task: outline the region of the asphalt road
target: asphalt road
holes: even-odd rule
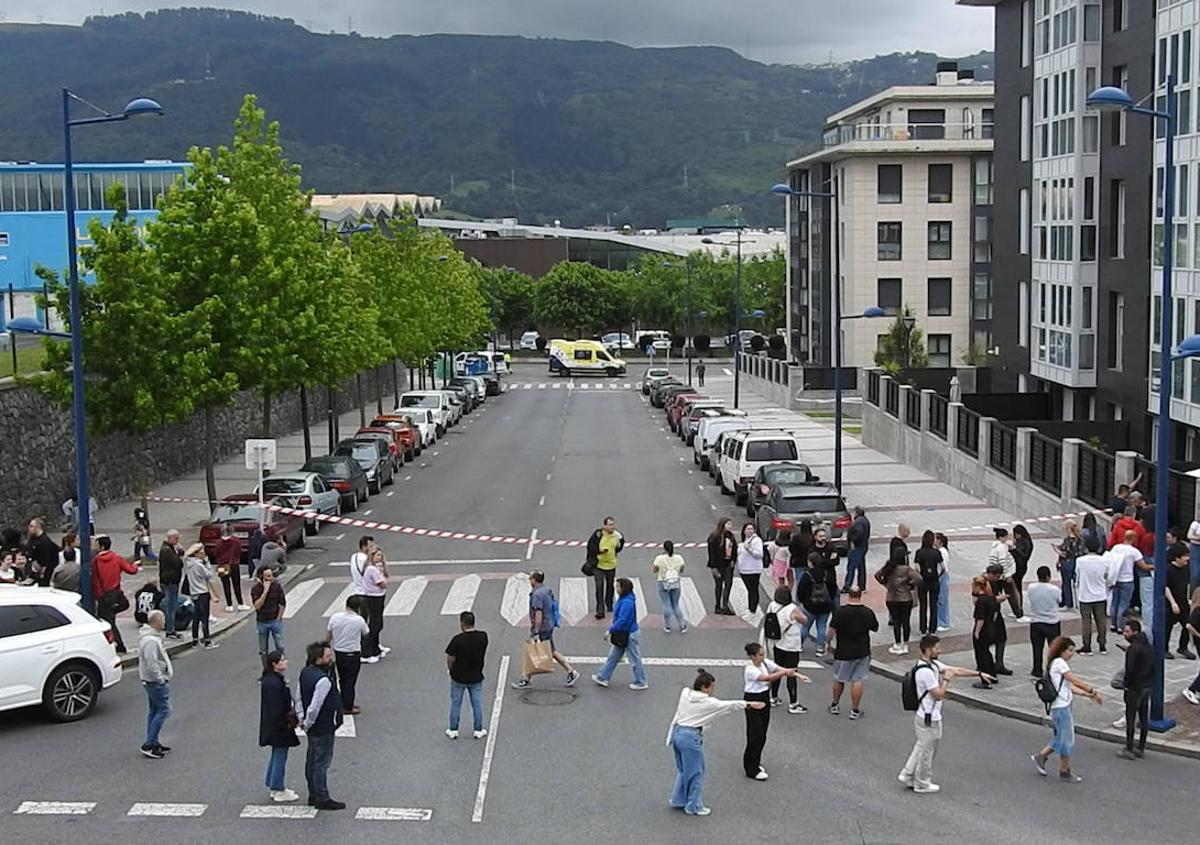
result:
[[[252,627],[242,627],[222,640],[220,651],[187,654],[176,661],[173,707],[162,739],[175,750],[162,762],[139,756],[146,700],[134,673],[108,692],[90,720],[65,726],[47,724],[36,711],[0,714],[0,808],[5,842],[50,843],[88,839],[156,845],[166,841],[277,841],[280,835],[357,842],[632,841],[662,842],[742,841],[754,835],[823,843],[1118,843],[1183,841],[1194,836],[1195,761],[1158,756],[1134,764],[1117,760],[1112,745],[1080,739],[1075,764],[1085,782],[1074,787],[1038,777],[1027,757],[1047,736],[1042,729],[950,705],[935,774],[944,791],[935,797],[907,794],[894,779],[912,743],[911,716],[901,711],[897,684],[872,677],[861,722],[826,714],[829,670],[815,667],[801,697],[812,709],[802,716],[775,709],[764,762],[771,780],[755,783],[741,774],[742,719],[734,714],[706,731],[708,819],[686,817],[666,805],[675,767],[663,740],[679,690],[695,673],[688,665],[651,666],[649,691],[628,690],[629,669],[620,667],[609,690],[586,680],[596,665],[580,663],[583,678],[574,689],[563,688],[561,672],[536,678],[532,690],[512,690],[523,632],[500,615],[508,576],[538,565],[558,591],[561,578],[579,578],[580,550],[524,546],[377,534],[401,577],[427,576],[428,584],[408,615],[387,616],[383,639],[395,649],[386,661],[362,668],[355,736],[338,739],[330,788],[350,809],[309,819],[242,819],[243,807],[269,804],[263,782],[266,754],[257,745],[258,703],[256,648]],[[660,419],[634,390],[573,391],[521,390],[494,399],[400,476],[393,495],[371,498],[369,520],[522,537],[582,538],[610,513],[629,539],[702,539],[717,515],[737,513],[693,467],[687,452],[659,431]],[[456,624],[452,591],[473,587],[478,624],[491,635],[486,686],[487,716],[497,724],[485,796],[478,803],[487,742],[444,738],[447,686],[442,651]],[[752,628],[709,616],[685,636],[661,633],[647,551],[628,551],[620,572],[640,576],[650,596],[642,641],[646,656],[679,661],[698,657],[715,669],[721,697],[740,697],[741,668],[710,663],[739,658]],[[302,644],[323,634],[325,612],[348,581],[345,567],[358,532],[327,529],[293,560],[313,564],[300,581],[325,579],[285,627],[297,676]],[[559,647],[569,655],[598,658],[607,651],[591,615],[558,633]],[[127,816],[135,802],[206,805],[200,816],[165,819]],[[87,815],[14,814],[24,801],[96,802]],[[360,807],[430,809],[429,821],[384,821],[355,818]],[[707,607],[711,591],[701,553],[684,554]],[[303,745],[291,754],[288,784],[303,794]],[[454,580],[473,572],[482,576],[477,585]],[[503,688],[503,707],[494,714],[498,680]],[[506,655],[513,661],[506,678],[498,674]],[[521,378],[549,379],[531,367]]]

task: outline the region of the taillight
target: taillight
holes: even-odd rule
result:
[[[115,644],[115,636],[111,626],[109,628],[105,629],[104,634],[105,639],[111,644]]]
[[[852,518],[848,515],[843,515],[833,522],[833,528],[841,530],[848,529],[852,524]]]
[[[769,494],[770,490],[769,486],[765,484],[761,484],[759,487],[759,495],[765,496]]]
[[[772,519],[772,528],[778,531],[792,528],[792,521],[787,519],[777,517]]]
[[[302,495],[298,500],[298,505],[311,505],[313,501],[312,497],[307,495]]]
[[[341,492],[348,492],[352,489],[349,481],[336,480],[331,482],[331,486],[335,489]]]

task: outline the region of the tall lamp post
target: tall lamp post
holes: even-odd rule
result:
[[[8,326],[14,331],[53,337],[70,337],[72,351],[72,386],[76,474],[76,528],[79,541],[80,591],[83,606],[90,611],[94,608],[91,573],[90,524],[92,519],[87,464],[87,439],[84,394],[84,369],[80,291],[77,250],[76,203],[71,140],[71,129],[77,126],[125,121],[133,117],[166,114],[161,105],[152,99],[140,98],[131,100],[120,113],[109,113],[64,88],[61,92],[64,142],[64,207],[66,220],[70,310],[70,335],[49,331],[36,321],[13,320]],[[81,103],[97,112],[99,116],[73,119],[71,115],[72,100]],[[25,322],[36,324],[37,331]]]
[[[688,384],[692,385],[693,375],[693,350],[689,350],[688,343],[692,336],[692,296],[691,257],[689,253],[682,266],[685,270],[686,307],[685,324],[685,338],[684,347],[688,370]],[[670,262],[663,262],[662,267],[669,269],[676,269],[682,265]]]
[[[741,352],[741,314],[742,310],[741,295],[742,267],[742,257],[741,253],[743,225],[739,218],[735,221],[736,233],[736,266],[734,316],[734,387],[733,408],[738,409],[740,401],[740,373],[741,369],[739,356]],[[706,236],[701,242],[706,245],[714,245],[718,242]]]
[[[1152,630],[1155,659],[1151,699],[1150,728],[1161,733],[1174,727],[1175,721],[1164,716],[1164,662],[1166,651],[1165,599],[1167,559],[1168,486],[1172,448],[1170,406],[1172,387],[1172,363],[1177,358],[1193,357],[1200,354],[1200,337],[1193,336],[1183,342],[1174,356],[1170,352],[1172,341],[1172,287],[1174,176],[1174,150],[1176,130],[1175,76],[1169,73],[1165,83],[1164,111],[1139,105],[1123,88],[1100,87],[1087,96],[1087,105],[1097,110],[1122,111],[1145,116],[1164,123],[1164,167],[1161,320],[1158,427],[1156,464],[1155,521]]]

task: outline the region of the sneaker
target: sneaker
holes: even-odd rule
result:
[[[234,606],[232,605],[228,605],[228,603],[225,607],[225,611],[226,613],[230,613],[234,612]]]
[[[1186,649],[1181,649],[1176,652],[1180,657],[1191,660],[1197,659],[1197,655],[1189,650],[1185,648]]]
[[[1029,756],[1040,776],[1047,776],[1046,765],[1047,760],[1038,753]]]
[[[827,712],[832,715],[840,715],[840,706],[836,703],[832,703],[827,708]]]
[[[912,791],[916,794],[934,794],[940,792],[940,785],[932,782],[924,786],[914,786]]]
[[[1085,648],[1077,650],[1076,654],[1078,655],[1087,656],[1091,656],[1093,653],[1091,648]]]
[[[702,806],[694,812],[685,810],[689,815],[702,816],[706,816],[710,815],[712,811],[709,807]]]
[[[772,698],[769,703],[771,707],[777,707],[782,705],[782,700],[779,698]]]
[[[531,684],[530,679],[522,677],[515,681],[511,684],[512,688],[517,689],[523,689],[529,687]]]
[[[648,689],[648,683],[631,683],[628,687],[632,690],[639,691],[643,690]]]
[[[663,630],[665,634],[670,634],[671,630],[669,626],[664,625]]]
[[[937,628],[937,632],[940,633],[946,632],[951,630],[951,626],[940,626]]]
[[[362,713],[361,706],[355,705],[347,710],[346,713],[349,715],[358,715]]]
[[[681,634],[686,634],[688,631],[688,627],[685,625],[681,625],[679,632]]]
[[[248,611],[252,609],[251,606],[244,604],[237,604],[237,611]]]
[[[1112,727],[1118,729],[1124,729],[1126,726],[1126,717],[1123,715],[1117,719],[1112,722]]]
[[[447,738],[454,740],[458,738],[459,734],[458,730],[454,729],[448,729],[444,732]]]
[[[168,632],[164,634],[164,638],[175,639],[182,639],[183,635],[178,632]]]
[[[1164,658],[1172,660],[1175,659],[1175,654],[1174,654],[1168,650],[1164,652]],[[1103,650],[1101,653],[1104,654]]]
[[[760,769],[752,778],[759,781],[764,781],[768,780],[769,776],[765,770]]]
[[[319,810],[323,810],[334,811],[346,809],[346,805],[344,802],[333,800],[335,799],[327,798],[317,802],[313,805]]]
[[[143,745],[140,749],[141,753],[145,756],[152,759],[161,759],[165,757],[165,754],[156,746]]]
[[[894,655],[898,655],[902,653],[898,644],[894,644],[888,647],[888,652]]]
[[[1032,622],[1032,618],[1024,615],[1017,618],[1013,621],[1020,623],[1028,624]]]
[[[206,650],[214,650],[220,647],[218,643],[215,643],[211,641],[203,641],[203,648]]]
[[[1183,697],[1193,705],[1200,705],[1200,695],[1198,695],[1189,689],[1185,688],[1182,692]]]
[[[913,777],[902,770],[897,776],[897,780],[906,787],[911,789],[914,785]]]
[[[863,717],[863,711],[860,709],[851,709],[849,715],[849,720],[857,720]]]
[[[287,788],[283,790],[270,790],[270,797],[274,802],[284,803],[298,800],[299,794]]]
[[[489,732],[485,729],[481,729],[473,732],[473,738],[477,740],[485,738]]]
[[[370,657],[364,657],[359,660],[363,664],[375,664],[379,662],[379,656],[372,656]]]
[[[596,674],[592,674],[590,677],[593,682],[600,686],[605,687],[609,687],[609,682],[601,678]]]
[[[995,668],[995,675],[1011,676],[1014,674],[1012,670],[1005,666],[1000,666]]]
[[[992,684],[981,680],[972,683],[972,688],[983,690],[988,690],[992,688]]]
[[[158,750],[162,752],[163,754],[167,754],[171,752],[171,748],[160,743],[156,746]]]
[[[788,705],[788,714],[802,714],[807,713],[807,709],[803,704],[797,703]]]
[[[1059,780],[1066,783],[1080,783],[1083,779],[1072,772],[1068,770],[1069,771],[1059,771]]]
[[[826,653],[826,649],[822,646],[823,647],[818,647],[814,655],[819,658],[824,657]]]
[[[391,647],[380,645],[379,648],[380,648],[381,656],[386,657],[392,651]]]
[[[1116,754],[1119,758],[1132,761],[1137,759],[1132,750],[1125,748],[1121,748]]]
[[[580,676],[579,672],[573,669],[567,673],[564,685],[568,687],[574,686]]]
[[[1101,655],[1107,655],[1108,651],[1105,646],[1101,646],[1098,653]],[[1170,652],[1167,652],[1167,655],[1170,656]]]

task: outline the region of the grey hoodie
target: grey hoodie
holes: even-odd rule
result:
[[[159,632],[149,625],[143,625],[139,628],[138,663],[139,678],[143,681],[156,683],[170,681],[173,676],[173,668]]]

